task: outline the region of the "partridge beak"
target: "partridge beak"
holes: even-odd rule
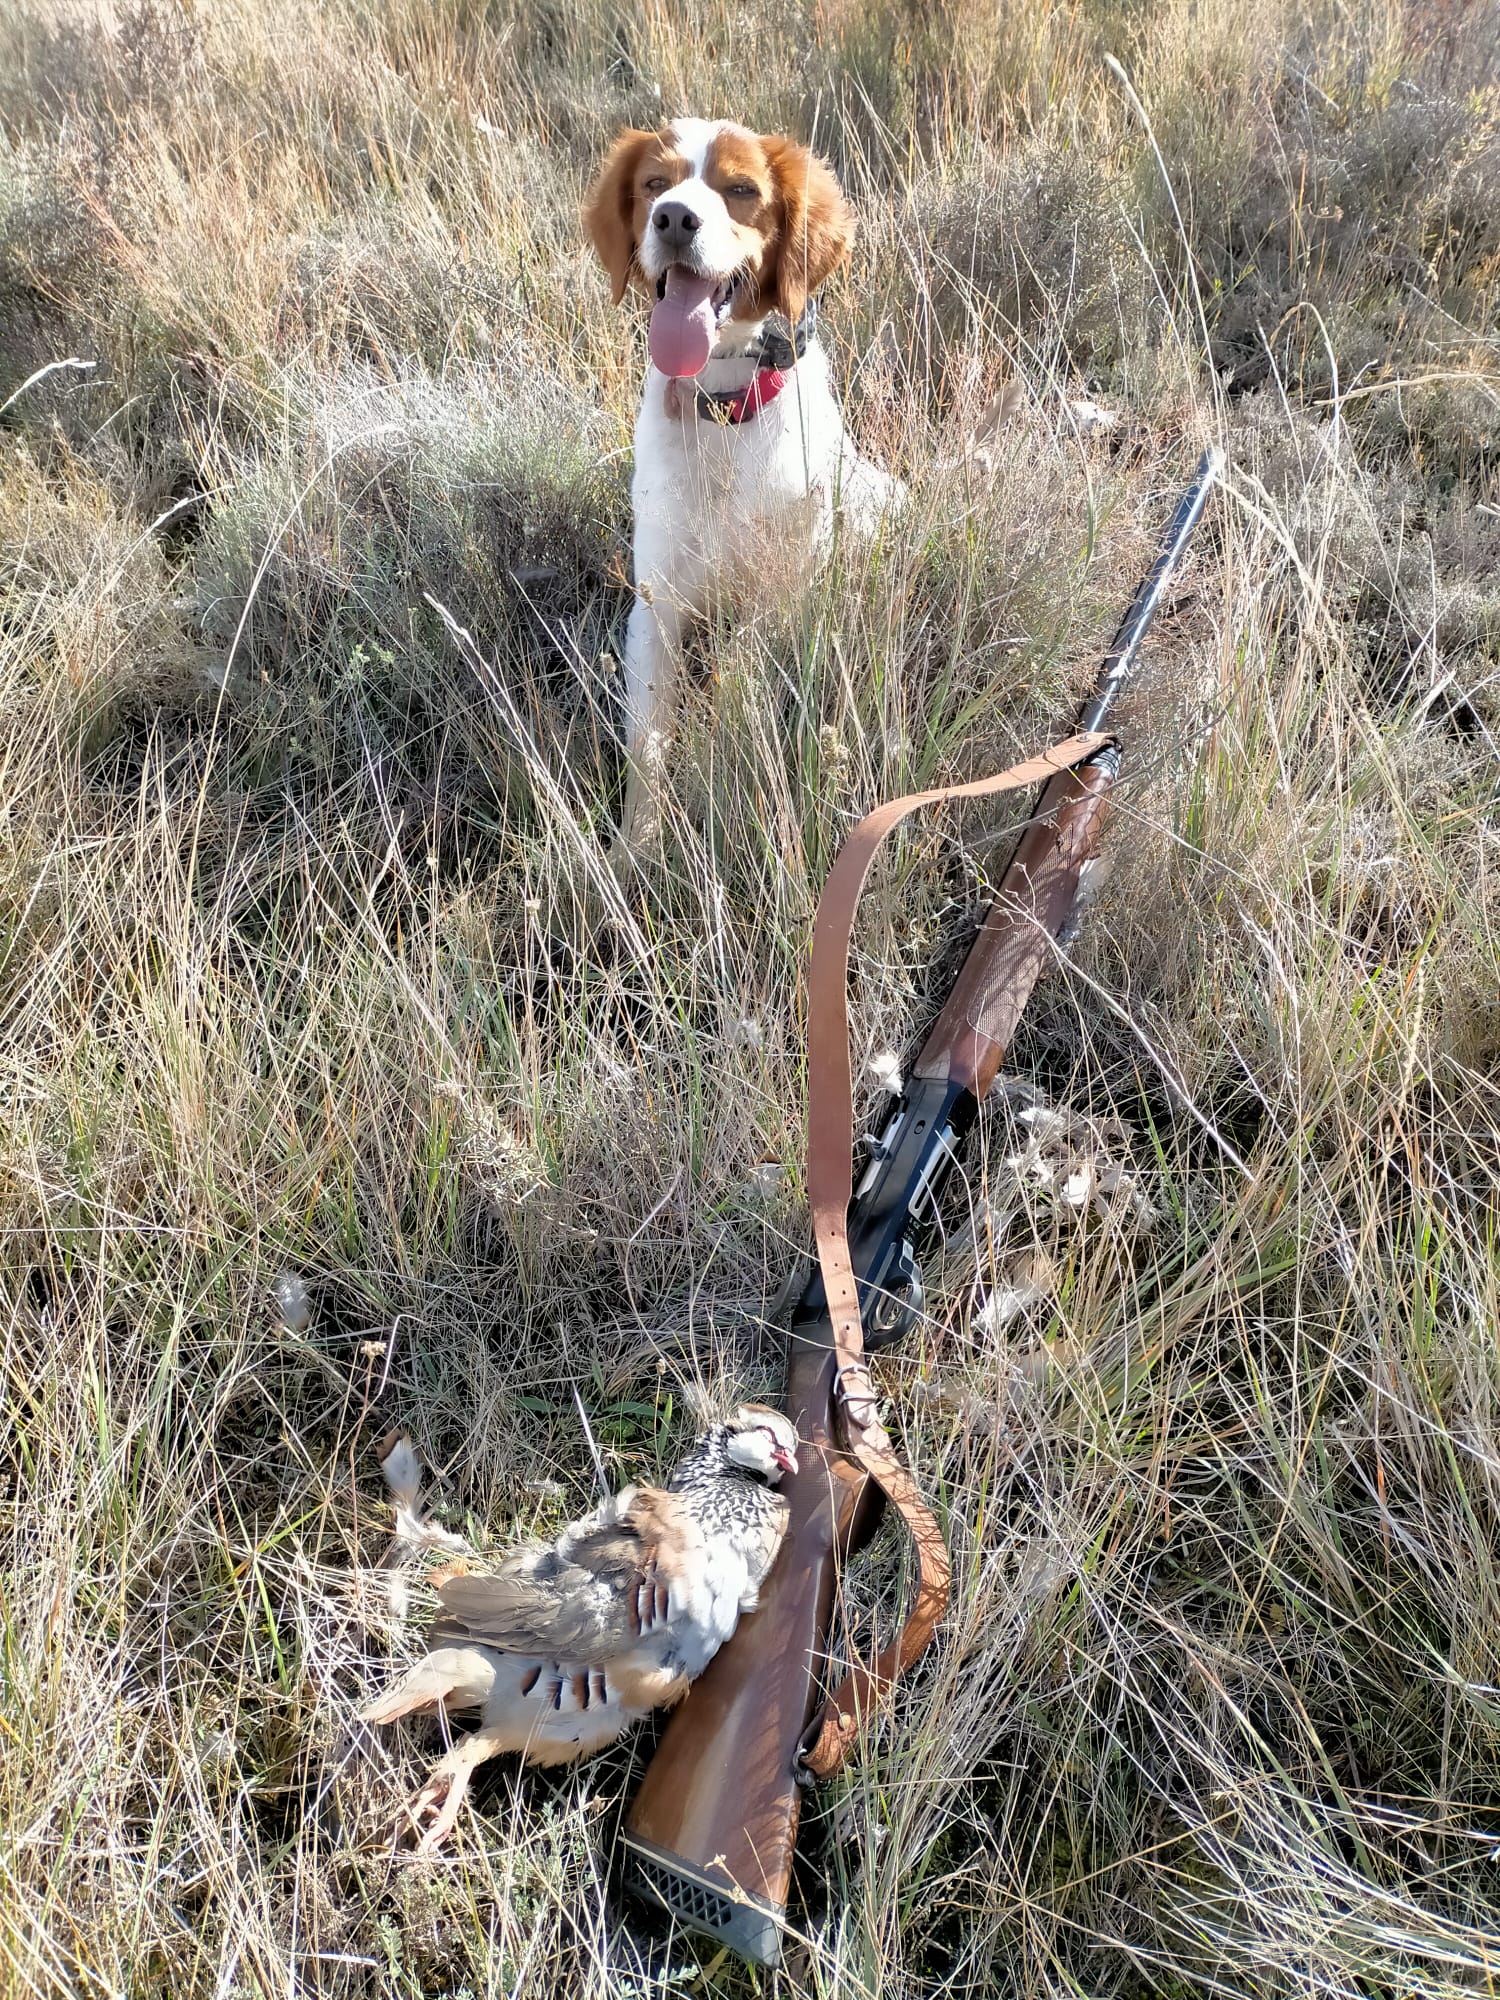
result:
[[[791,1451],[783,1447],[778,1447],[773,1454],[773,1461],[781,1472],[788,1475],[795,1475],[798,1469],[797,1459]]]

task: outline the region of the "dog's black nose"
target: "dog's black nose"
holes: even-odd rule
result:
[[[702,218],[684,202],[679,200],[659,200],[654,207],[652,218],[653,226],[671,248],[681,248],[686,246],[700,227]]]

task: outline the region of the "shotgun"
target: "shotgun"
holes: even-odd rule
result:
[[[809,1449],[787,1491],[791,1511],[786,1539],[760,1599],[672,1717],[648,1766],[622,1834],[625,1884],[692,1929],[710,1933],[752,1962],[778,1964],[802,1793],[804,1742],[814,1716],[841,1562],[867,1540],[881,1512],[882,1492],[844,1447],[838,1363],[821,1268],[811,1278],[791,1319],[784,1405]],[[1096,846],[1104,802],[1120,771],[1119,747],[1109,741],[1045,783],[952,989],[870,1158],[848,1211],[848,1238],[868,1350],[899,1340],[922,1314],[922,1281],[911,1233],[919,1205],[931,1207],[996,1075],[1027,1000],[1073,911],[1082,867]],[[1175,509],[1155,560],[1118,629],[1079,722],[1079,734],[1098,734],[1134,667],[1148,628],[1206,504],[1220,461],[1210,448]]]

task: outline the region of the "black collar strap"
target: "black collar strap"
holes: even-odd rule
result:
[[[794,326],[785,334],[769,322],[763,329],[754,353],[758,367],[784,370],[793,366],[802,359],[817,327],[818,307],[816,298],[809,298],[803,312]]]

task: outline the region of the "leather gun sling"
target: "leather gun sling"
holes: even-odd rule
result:
[[[924,1651],[949,1602],[950,1566],[942,1530],[877,1419],[877,1401],[864,1354],[863,1331],[847,1232],[847,1213],[852,1193],[853,1103],[847,996],[848,960],[853,920],[871,864],[886,837],[912,813],[927,805],[1039,786],[1098,750],[1110,739],[1102,733],[1082,733],[993,777],[897,798],[871,811],[848,837],[827,877],[816,913],[808,989],[808,1190],[838,1365],[838,1395],[849,1452],[902,1516],[915,1542],[920,1575],[915,1600],[897,1637],[868,1664],[856,1664],[814,1717],[803,1740],[802,1764],[814,1778],[835,1772],[851,1746],[863,1716]]]

